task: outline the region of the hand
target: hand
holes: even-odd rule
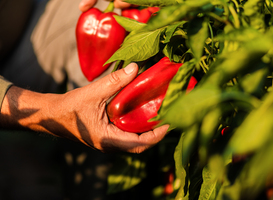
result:
[[[125,68],[112,73],[107,76],[84,87],[73,90],[64,94],[46,94],[36,93],[13,86],[8,91],[3,101],[0,118],[0,126],[16,127],[24,127],[36,131],[46,132],[57,136],[79,141],[86,145],[97,149],[104,152],[123,151],[134,153],[140,153],[151,147],[163,139],[167,133],[168,125],[165,125],[148,132],[143,133],[139,135],[135,133],[126,132],[121,130],[114,125],[109,123],[106,111],[106,104],[107,100],[122,88],[133,80],[137,74],[138,68],[136,64],[132,63]]]
[[[73,123],[73,121],[77,121],[77,126],[73,127],[75,129],[69,131],[78,134],[74,135],[83,142],[102,151],[124,150],[128,152],[139,153],[150,147],[160,141],[164,137],[167,132],[168,126],[161,127],[149,132],[143,133],[140,135],[123,131],[118,128],[113,124],[109,123],[106,111],[106,103],[108,99],[134,79],[137,74],[138,68],[136,64],[132,63],[125,68],[115,72],[85,87],[66,93],[61,102],[63,108],[60,108],[60,110],[69,108],[72,105],[77,105],[70,111],[70,115],[65,114],[62,119],[66,121],[70,120],[69,124]]]
[[[84,12],[93,7],[97,1],[98,0],[82,0],[80,4],[79,5],[79,9],[83,12]],[[124,2],[121,0],[114,0],[114,6],[117,8],[126,8],[131,6],[131,4]]]

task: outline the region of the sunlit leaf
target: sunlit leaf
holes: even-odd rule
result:
[[[160,36],[163,30],[159,29],[154,31],[148,32],[142,32],[138,34],[135,34],[127,38],[122,45],[120,49],[117,50],[114,54],[105,64],[115,62],[113,61],[122,60],[126,60],[130,62],[132,61],[136,62],[145,60],[153,56],[158,53],[159,49],[159,42]]]
[[[270,121],[273,117],[273,92],[271,92],[264,100],[263,104],[257,109],[251,112],[247,118],[246,118],[242,124],[236,131],[230,141],[228,147],[227,152],[231,151],[237,154],[241,154],[250,153],[262,147],[272,136],[273,128],[273,123]]]
[[[170,83],[164,99],[162,103],[161,108],[159,111],[158,116],[153,120],[160,120],[162,117],[163,119],[166,112],[173,102],[180,96],[184,94],[185,94],[189,81],[193,74],[195,65],[195,61],[193,59],[192,61],[184,63],[179,69],[177,73],[171,81]]]
[[[116,15],[114,16],[117,22],[124,28],[125,28],[125,30],[129,32],[140,29],[146,26],[146,24],[145,23],[141,23],[137,21],[126,17]]]
[[[142,179],[146,177],[146,172],[145,170],[146,164],[145,160],[132,156],[122,156],[120,157],[119,157],[117,163],[116,161],[113,169],[111,169],[111,172],[108,177],[108,194],[115,193],[122,191],[127,190],[140,183]]]

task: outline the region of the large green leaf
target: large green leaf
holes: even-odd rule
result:
[[[233,152],[236,154],[244,154],[254,152],[260,148],[272,137],[273,127],[272,118],[273,120],[273,92],[269,92],[271,93],[263,100],[263,104],[256,110],[252,111],[242,124],[236,131],[232,137],[227,148],[226,152]]]
[[[157,116],[154,120],[159,120],[164,118],[164,116],[168,109],[177,98],[182,95],[185,94],[187,86],[191,77],[193,74],[195,66],[195,61],[193,60],[189,61],[191,62],[187,62],[182,65],[179,69],[177,73],[171,81],[168,87],[165,97],[163,101],[160,109]]]
[[[222,92],[219,88],[209,85],[205,87],[198,87],[198,86],[187,95],[184,95],[178,98],[171,106],[167,112],[164,117],[164,123],[171,124],[172,126],[184,129],[198,122],[198,123],[202,121],[204,116],[215,106],[230,101],[236,101],[244,103],[240,105],[244,110],[249,109],[250,110],[260,105],[260,101],[254,97],[240,92],[232,91]]]
[[[158,30],[147,32],[142,32],[137,34],[129,35],[124,42],[121,47],[121,48],[116,51],[112,56],[105,64],[114,62],[115,61],[120,60],[124,60],[129,62],[134,61],[134,62],[141,61],[145,60],[153,56],[158,53],[159,50],[160,36],[164,29],[156,29]]]
[[[241,172],[236,181],[240,182],[241,184],[241,190],[242,196],[246,198],[247,199],[254,199],[265,188],[268,182],[272,181],[273,167],[272,169],[273,163],[273,158],[272,160],[273,150],[273,143],[272,136],[268,141],[253,157],[244,167]]]
[[[233,168],[233,172],[229,172],[235,177],[234,181],[225,180],[221,189],[218,196],[217,200],[228,199],[232,200],[245,199],[253,200],[257,198],[266,187],[267,182],[270,182],[272,179],[273,170],[272,169],[273,161],[272,157],[273,151],[273,142],[272,138],[266,142],[263,147],[256,152],[252,157],[248,158],[249,160],[242,168],[237,166]]]

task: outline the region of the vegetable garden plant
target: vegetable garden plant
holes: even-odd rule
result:
[[[137,62],[143,72],[166,55],[172,62],[183,63],[170,83],[164,100],[156,117],[150,120],[159,120],[163,124],[171,124],[170,132],[159,144],[142,154],[137,155],[125,154],[120,155],[109,176],[108,181],[110,194],[123,192],[133,194],[130,199],[177,199],[208,200],[271,199],[273,184],[273,110],[272,76],[273,68],[273,2],[269,0],[126,0],[126,2],[138,5],[142,8],[151,7],[160,7],[159,11],[145,24],[122,16],[114,16],[118,23],[125,28],[128,34],[122,45],[106,63],[116,62],[115,70],[125,66],[131,62]],[[192,91],[186,94],[185,90],[192,75],[198,79],[198,83]]]

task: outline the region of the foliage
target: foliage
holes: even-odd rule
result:
[[[116,68],[125,66],[131,62],[139,62],[144,70],[156,62],[163,56],[168,56],[172,61],[184,63],[182,67],[169,85],[167,94],[156,119],[162,120],[162,124],[169,123],[173,129],[163,141],[149,151],[148,161],[157,151],[158,159],[169,161],[159,167],[162,171],[173,164],[176,172],[173,184],[174,189],[173,193],[164,199],[232,200],[245,199],[266,199],[266,192],[272,188],[273,163],[272,159],[273,151],[273,96],[272,91],[273,53],[273,2],[269,0],[155,0],[125,0],[127,2],[143,6],[160,6],[160,10],[146,25],[120,16],[115,17],[126,30],[130,32],[119,50],[107,62],[117,61]],[[120,177],[126,178],[124,185],[113,191],[111,175],[109,181],[110,192],[117,192],[131,188],[147,177],[145,170],[148,164],[147,159],[147,153],[145,159],[137,162],[145,162],[130,170],[133,175],[120,173]],[[185,94],[184,90],[192,74],[200,81],[197,86],[190,94]],[[172,152],[159,154],[160,150],[171,137]],[[222,130],[227,127],[225,134],[221,134]],[[174,164],[169,160],[174,157]],[[134,179],[128,184],[129,178]],[[123,165],[125,169],[129,165]]]

